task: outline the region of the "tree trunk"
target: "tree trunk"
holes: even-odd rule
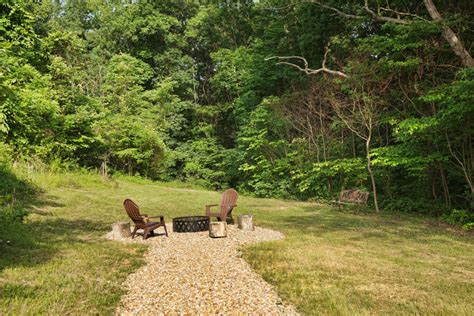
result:
[[[319,104],[319,110],[320,114],[319,117],[321,133],[322,138],[323,152],[323,156],[324,162],[326,162],[328,158],[327,156],[326,145],[325,132],[323,118],[322,116],[323,114],[321,102]]]
[[[446,206],[449,208],[451,208],[451,200],[450,196],[449,189],[445,175],[444,171],[441,165],[441,164],[438,163],[439,168],[442,182],[443,190],[445,201]]]
[[[440,22],[443,29],[443,36],[447,41],[453,50],[456,55],[461,59],[462,64],[466,67],[473,68],[474,66],[474,60],[470,54],[466,49],[458,37],[452,29],[443,23],[443,19],[441,16],[432,0],[423,0],[423,1],[428,12],[432,19],[437,22]]]
[[[374,175],[371,166],[370,149],[370,145],[371,137],[369,134],[369,136],[366,140],[366,150],[367,164],[367,168],[371,181],[373,193],[373,197],[375,209],[378,214],[379,212],[378,199],[377,192]]]
[[[131,158],[128,162],[128,172],[129,176],[132,176],[133,174],[133,168]]]
[[[108,179],[108,169],[107,160],[103,160],[100,167],[100,173],[104,181]]]
[[[352,140],[352,144],[353,156],[354,160],[357,156],[356,147],[355,140],[355,136],[353,132],[351,130]]]

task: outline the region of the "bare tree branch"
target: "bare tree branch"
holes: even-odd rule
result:
[[[458,37],[454,31],[449,27],[443,23],[443,19],[432,0],[423,0],[423,1],[428,12],[433,20],[442,24],[443,36],[449,44],[453,50],[456,55],[461,59],[462,63],[465,67],[474,68],[474,58],[470,54]]]
[[[458,165],[462,171],[471,191],[471,193],[474,193],[474,184],[472,183],[471,176],[472,172],[469,172],[468,168],[465,163],[465,161],[463,162],[453,150],[451,146],[451,143],[448,135],[446,131],[445,134],[449,151],[452,157],[457,161]]]
[[[402,17],[412,17],[428,22],[430,21],[418,15],[407,12],[403,12],[399,11],[389,8],[379,7],[378,10],[381,11],[390,12],[396,15],[399,20]]]
[[[410,20],[402,19],[402,17],[414,17],[418,19],[427,20],[419,16],[411,13],[402,12],[398,11],[388,8],[379,7],[376,12],[369,7],[368,0],[364,0],[364,4],[363,8],[374,20],[382,22],[390,22],[400,24],[408,24],[411,22]],[[347,13],[335,7],[326,5],[317,0],[309,0],[303,2],[316,4],[321,7],[332,11],[343,17],[353,19],[363,19],[365,16]],[[381,15],[381,11],[389,12],[396,15],[398,18],[394,18]]]
[[[278,59],[277,65],[288,65],[294,67],[308,75],[312,75],[317,74],[323,72],[333,75],[339,76],[345,78],[349,77],[346,74],[340,71],[332,70],[326,67],[327,57],[330,51],[329,47],[326,47],[324,57],[322,63],[322,67],[317,69],[309,68],[309,64],[305,58],[300,56],[274,56],[265,58],[265,62],[272,59]],[[303,63],[303,68],[298,64],[289,61],[294,59],[299,60]]]
[[[454,31],[443,23],[443,19],[433,1],[434,0],[423,0],[423,2],[427,11],[433,21],[441,23],[443,31],[443,36],[449,44],[454,52],[461,60],[464,67],[474,68],[474,59],[470,54]],[[432,22],[431,21],[412,13],[402,12],[389,8],[379,7],[376,12],[369,7],[369,0],[364,0],[363,8],[375,21],[384,22],[388,22],[405,25],[412,23],[413,19],[408,19],[406,18],[411,17],[428,22]],[[324,8],[332,11],[343,17],[355,19],[360,19],[365,17],[356,15],[346,13],[334,7],[326,5],[317,0],[308,0],[307,2],[316,4]],[[395,14],[396,18],[382,15],[382,12],[389,12]]]
[[[365,10],[374,20],[384,22],[389,22],[406,25],[410,23],[410,21],[403,19],[399,18],[395,18],[383,16],[375,12],[369,7],[368,0],[364,0],[364,8]],[[399,15],[397,16],[400,16],[400,12]],[[407,15],[409,14],[404,14]]]
[[[337,8],[330,6],[324,4],[319,1],[306,1],[308,2],[316,4],[323,8],[336,12],[337,14],[346,18],[355,19],[360,19],[364,17],[362,16],[352,14],[346,13],[342,11]]]
[[[422,0],[427,11],[433,21],[441,23],[443,31],[442,34],[451,47],[453,51],[461,60],[463,66],[471,68],[474,68],[474,59],[454,31],[444,23],[444,21],[437,8],[432,0]],[[388,22],[405,25],[412,23],[413,19],[407,19],[411,17],[428,22],[432,22],[431,21],[417,15],[407,12],[403,12],[392,9],[389,7],[378,7],[376,12],[369,5],[369,0],[364,0],[363,8],[372,19],[381,22]],[[322,68],[318,69],[302,68],[296,64],[286,61],[282,61],[278,64],[284,64],[292,66],[308,74],[316,74],[321,72],[325,72],[346,78],[348,76],[341,72],[328,69],[323,66]],[[365,16],[346,13],[335,7],[324,4],[317,0],[306,0],[299,3],[312,3],[318,5],[323,8],[330,10],[343,17],[353,19],[361,19]],[[287,57],[270,57],[273,58],[277,58],[281,60],[288,60],[294,58],[306,60],[299,56],[289,56]],[[388,16],[384,16],[382,12],[386,12],[394,14],[396,18]],[[288,7],[299,4],[298,3],[285,6]]]

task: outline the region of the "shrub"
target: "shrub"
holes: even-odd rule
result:
[[[452,209],[449,213],[442,215],[442,219],[448,223],[454,225],[463,225],[470,229],[473,228],[474,224],[474,213],[470,211],[466,210]]]
[[[474,230],[474,222],[471,222],[467,223],[463,225],[463,229],[466,231],[470,231]]]
[[[429,201],[424,199],[413,199],[409,197],[398,197],[395,199],[389,199],[384,201],[382,206],[383,210],[396,212],[411,213],[439,214],[440,214],[441,205],[436,205]]]

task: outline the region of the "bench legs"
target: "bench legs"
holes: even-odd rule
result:
[[[356,203],[349,203],[341,204],[337,203],[338,209],[340,211],[342,211],[342,206],[344,205],[351,206],[355,206],[357,210],[357,212],[360,212],[365,205],[364,204]]]

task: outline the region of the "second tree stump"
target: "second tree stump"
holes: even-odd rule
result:
[[[218,238],[227,237],[227,223],[225,222],[210,222],[209,225],[209,236],[213,238]]]
[[[253,219],[253,215],[239,215],[238,218],[238,228],[245,231],[253,231],[254,229]]]
[[[118,239],[122,238],[126,238],[131,237],[130,224],[131,223],[125,222],[119,222],[112,224],[112,237]]]

